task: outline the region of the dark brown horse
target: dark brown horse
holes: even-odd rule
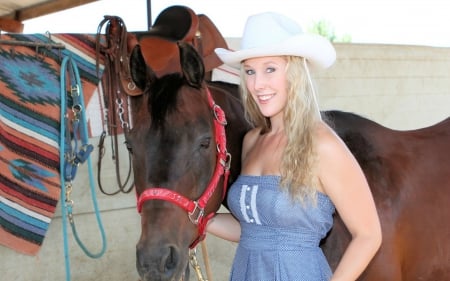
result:
[[[404,131],[392,130],[354,114],[333,111],[323,113],[354,155],[363,169],[371,188],[382,225],[383,239],[381,248],[359,280],[370,281],[388,280],[393,281],[423,281],[450,280],[450,118],[430,127],[416,130]],[[350,235],[340,219],[336,214],[334,225],[322,247],[333,269],[335,268],[350,239]]]
[[[181,73],[168,74],[158,78],[148,66],[138,48],[133,53],[131,60],[133,79],[139,88],[144,89],[144,95],[133,97],[133,112],[134,126],[127,136],[127,146],[132,153],[135,184],[138,200],[138,209],[142,218],[142,230],[140,239],[137,245],[137,269],[142,280],[180,280],[183,276],[187,281],[189,272],[188,259],[188,251],[204,236],[204,229],[209,217],[217,211],[225,195],[229,182],[233,182],[240,170],[241,141],[249,126],[243,117],[243,111],[236,86],[221,83],[205,82],[204,77],[205,73],[202,59],[191,45],[186,43],[179,43]],[[227,171],[233,154],[231,169]]]

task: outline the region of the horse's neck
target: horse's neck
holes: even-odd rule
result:
[[[241,162],[240,163],[241,155],[242,142],[245,134],[251,127],[249,123],[245,120],[244,111],[241,100],[239,97],[239,89],[237,85],[220,82],[208,82],[208,86],[213,97],[216,103],[222,108],[225,113],[227,121],[226,130],[227,145],[228,151],[231,155],[231,171],[229,181],[229,185],[235,180],[240,172]]]
[[[208,80],[207,85],[210,89],[214,98],[218,100],[227,99],[234,99],[237,103],[241,104],[240,94],[238,85],[233,84],[225,82],[217,82],[209,81]]]

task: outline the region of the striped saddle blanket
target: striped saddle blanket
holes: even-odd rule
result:
[[[98,136],[102,131],[102,100],[95,60],[95,35],[77,34],[54,34],[50,37],[42,34],[2,34],[2,40],[15,40],[28,42],[61,43],[66,47],[62,49],[41,48],[0,44],[0,217],[0,244],[25,254],[34,255],[38,253],[60,198],[61,184],[59,174],[60,104],[60,64],[64,56],[72,56],[77,63],[82,83],[90,136]]]

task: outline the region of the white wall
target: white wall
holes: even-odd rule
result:
[[[328,71],[318,75],[318,80],[320,105],[324,109],[338,109],[355,112],[393,129],[413,129],[432,125],[450,116],[450,48],[441,48],[410,46],[350,44],[335,44],[337,55],[337,61]]]

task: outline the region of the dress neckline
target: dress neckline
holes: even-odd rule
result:
[[[243,174],[238,175],[241,177],[254,178],[260,178],[277,179],[277,180],[281,179],[281,176],[279,175],[275,175],[271,174],[267,175],[257,175]],[[325,198],[330,199],[328,195],[320,191],[317,191],[318,196],[321,197],[327,197]]]
[[[240,174],[240,176],[247,177],[268,177],[281,178],[281,176],[279,175],[267,174],[269,175],[256,175],[244,174]]]

